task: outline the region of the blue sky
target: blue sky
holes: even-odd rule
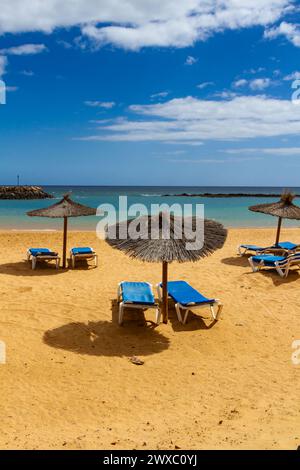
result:
[[[204,0],[187,0],[175,8],[172,0],[130,0],[126,2],[102,0],[67,0],[57,7],[57,1],[48,0],[46,9],[42,1],[12,0],[0,13],[0,75],[8,88],[6,105],[0,105],[0,184],[14,184],[19,173],[23,184],[161,185],[257,185],[300,186],[300,106],[292,102],[292,94],[300,84],[300,51],[299,3],[291,0]]]

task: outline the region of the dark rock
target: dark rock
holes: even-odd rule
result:
[[[46,193],[40,186],[0,186],[0,199],[13,200],[17,200],[41,199],[54,198],[51,194]]]
[[[165,194],[161,196],[166,197],[196,197],[217,198],[239,198],[243,197],[264,198],[279,198],[282,196],[279,194],[275,194],[253,193],[198,193],[200,194],[192,193],[182,193],[180,194]],[[296,195],[297,198],[300,195]]]

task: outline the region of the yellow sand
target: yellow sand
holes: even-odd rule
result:
[[[143,315],[126,313],[124,327],[117,326],[116,286],[120,280],[146,280],[154,284],[160,281],[160,265],[134,261],[97,239],[94,233],[70,233],[69,245],[92,245],[100,255],[98,269],[57,270],[42,267],[33,272],[25,260],[25,249],[30,246],[48,246],[61,252],[61,233],[0,233],[0,338],[7,345],[7,363],[0,366],[1,400],[1,421],[0,448],[51,449],[164,449],[227,448],[294,449],[300,444],[300,366],[292,365],[292,341],[300,338],[300,279],[297,269],[284,281],[271,272],[252,274],[246,258],[236,257],[236,246],[242,241],[265,245],[273,242],[274,229],[235,229],[231,231],[223,249],[195,264],[173,264],[170,268],[170,279],[186,279],[205,295],[220,298],[225,305],[221,320],[212,327],[208,308],[191,315],[186,326],[180,326],[171,308],[169,324],[155,328],[152,323],[142,324]],[[282,240],[300,240],[299,228],[283,231]],[[133,365],[128,359],[134,354],[146,362],[141,366]],[[145,312],[146,321],[154,321],[154,310]]]

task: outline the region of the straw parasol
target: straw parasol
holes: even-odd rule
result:
[[[223,246],[227,236],[227,231],[220,223],[210,220],[201,220],[194,217],[187,217],[183,219],[172,215],[166,212],[161,212],[154,216],[142,216],[132,220],[126,220],[115,225],[106,227],[106,240],[109,245],[126,253],[131,257],[150,262],[162,262],[162,289],[163,293],[162,304],[162,310],[164,323],[167,323],[168,317],[168,296],[167,291],[168,269],[168,264],[174,261],[183,262],[194,262],[209,255]],[[191,249],[188,244],[195,241],[195,230],[200,223],[204,229],[204,242],[200,249]],[[139,237],[130,237],[130,222],[134,222],[135,227],[139,227]]]
[[[254,206],[250,206],[249,210],[266,214],[278,217],[278,223],[276,237],[275,245],[278,245],[280,236],[281,227],[283,218],[289,219],[300,220],[300,207],[293,204],[293,199],[296,197],[293,193],[286,191],[281,195],[280,201],[272,203],[262,204]]]
[[[33,216],[55,218],[64,218],[63,241],[63,268],[67,267],[66,266],[66,260],[67,238],[68,218],[71,217],[87,216],[96,215],[96,209],[88,207],[73,201],[68,194],[64,195],[62,200],[48,207],[28,212],[27,213],[28,216]]]

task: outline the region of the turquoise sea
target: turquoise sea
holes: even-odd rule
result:
[[[272,198],[253,198],[249,197],[233,198],[208,198],[186,197],[162,197],[166,194],[197,193],[260,193],[267,194],[273,193],[280,194],[284,188],[280,187],[159,187],[140,187],[68,186],[44,186],[45,191],[52,193],[55,199],[22,201],[12,200],[0,200],[0,230],[8,229],[19,230],[55,230],[61,228],[61,220],[26,216],[27,211],[47,206],[58,200],[66,193],[71,193],[72,198],[80,203],[95,207],[105,203],[113,204],[118,210],[118,200],[120,195],[128,195],[128,204],[143,203],[150,209],[152,203],[158,204],[163,203],[171,204],[176,203],[182,204],[193,203],[204,204],[205,217],[220,221],[227,227],[270,227],[275,226],[277,222],[276,218],[248,211],[248,206],[261,203],[274,201]],[[69,224],[70,230],[95,230],[96,226],[100,219],[99,217],[81,217],[72,219]],[[300,221],[285,221],[284,226],[300,226]],[[300,188],[289,188],[295,193],[300,194]],[[296,198],[294,202],[300,206],[300,198]]]

